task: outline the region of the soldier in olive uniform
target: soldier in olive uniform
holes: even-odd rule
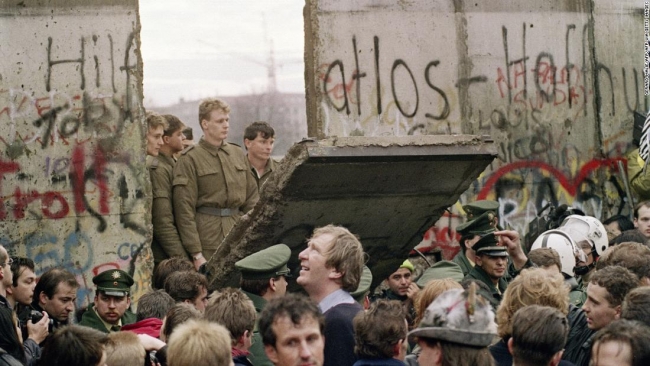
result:
[[[167,125],[164,130],[163,137],[163,144],[159,150],[158,156],[148,156],[147,160],[152,186],[152,212],[153,240],[151,246],[153,254],[155,268],[162,260],[172,257],[190,258],[183,246],[175,224],[172,206],[172,172],[176,161],[173,156],[184,149],[183,142],[185,137],[182,132],[184,125],[178,118],[172,115],[164,115]]]
[[[131,302],[130,295],[130,288],[135,282],[127,272],[117,269],[102,272],[93,278],[93,283],[97,286],[94,301],[83,314],[79,324],[85,326],[107,333],[114,331],[119,331],[122,326],[136,322],[136,316],[130,309]]]
[[[251,166],[251,171],[257,182],[260,189],[268,179],[278,163],[271,158],[275,139],[274,136],[274,129],[266,122],[255,122],[245,128],[244,135],[244,142],[247,152],[247,157]]]
[[[287,286],[286,278],[290,272],[287,266],[291,253],[289,247],[284,244],[278,244],[253,254],[235,263],[236,268],[241,272],[242,276],[240,284],[241,290],[250,298],[254,305],[258,316],[268,301],[285,295]],[[267,357],[265,353],[261,335],[259,333],[257,321],[256,322],[253,335],[253,342],[252,346],[248,351],[252,354],[248,357],[255,366],[269,365],[273,365]]]
[[[480,240],[473,247],[476,252],[476,263],[474,267],[465,278],[479,280],[488,286],[496,302],[500,302],[509,282],[524,268],[533,267],[532,262],[526,257],[521,246],[519,235],[516,231],[492,231],[482,236]]]
[[[230,107],[223,101],[218,99],[206,99],[199,105],[199,119],[204,135],[197,145],[189,147],[183,151],[173,170],[173,202],[176,224],[185,250],[190,254],[197,269],[211,258],[224,238],[241,216],[253,208],[259,197],[257,184],[250,171],[250,166],[240,147],[225,141],[228,136]]]
[[[460,266],[464,276],[468,274],[474,266],[475,260],[475,251],[471,248],[480,238],[486,229],[478,224],[477,218],[485,216],[490,211],[490,221],[492,228],[497,229],[499,204],[497,201],[481,200],[462,206],[467,215],[467,222],[458,226],[456,230],[461,236],[459,243],[461,247],[461,251],[454,257],[452,261]]]

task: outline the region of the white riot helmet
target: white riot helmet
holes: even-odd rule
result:
[[[568,234],[572,238],[575,243],[579,243],[585,240],[589,242],[596,256],[600,256],[608,249],[608,238],[606,229],[598,219],[590,216],[569,215],[562,223],[558,229]]]
[[[559,255],[562,267],[561,272],[569,277],[574,277],[574,269],[578,261],[586,261],[586,257],[584,253],[567,233],[557,229],[553,229],[545,232],[540,235],[531,246],[531,251],[540,248],[553,248]]]

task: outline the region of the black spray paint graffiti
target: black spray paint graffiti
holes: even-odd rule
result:
[[[55,67],[61,67],[67,65],[74,65],[79,71],[79,89],[83,91],[82,104],[82,112],[80,116],[73,113],[68,104],[61,106],[54,107],[32,123],[36,127],[45,129],[41,139],[41,148],[46,148],[51,142],[56,126],[57,117],[64,111],[69,112],[61,117],[57,133],[64,138],[69,137],[77,133],[81,127],[89,131],[106,131],[106,124],[110,121],[116,121],[117,125],[112,133],[116,136],[120,136],[123,132],[127,122],[133,122],[134,113],[132,104],[134,92],[132,82],[132,73],[137,70],[137,63],[131,65],[131,54],[135,48],[135,33],[131,32],[127,37],[125,47],[123,62],[119,69],[120,75],[124,75],[124,94],[123,99],[117,96],[114,47],[114,42],[111,35],[107,36],[110,53],[110,73],[111,87],[114,94],[111,103],[116,112],[111,112],[111,108],[107,106],[102,98],[92,98],[89,93],[85,91],[86,85],[85,66],[86,38],[80,37],[80,57],[71,59],[53,59],[53,37],[48,38],[47,52],[46,91],[50,92],[52,88],[52,72]],[[100,71],[101,67],[98,55],[94,55],[95,66],[95,87],[101,87]],[[92,41],[96,45],[99,39],[98,35],[92,35]]]
[[[393,99],[398,109],[403,116],[409,118],[413,117],[417,114],[420,102],[420,95],[416,75],[404,59],[395,59],[390,70],[391,80],[390,86]],[[346,80],[344,62],[338,59],[329,64],[323,78],[322,90],[329,104],[340,113],[344,111],[347,115],[351,114],[348,85]],[[431,74],[434,68],[440,64],[440,60],[431,60],[425,68],[423,75],[426,83],[439,97],[443,101],[438,113],[426,112],[425,117],[432,120],[444,120],[450,115],[450,104],[446,93],[439,87],[434,84]],[[384,108],[381,95],[382,83],[380,76],[380,45],[378,36],[373,36],[374,48],[373,46],[377,114],[381,114]],[[357,114],[361,116],[361,79],[367,77],[367,73],[360,68],[356,36],[352,36],[352,43],[355,59],[355,68],[351,78],[356,84]],[[398,95],[397,83],[398,75],[407,74],[412,87],[415,100],[405,100]],[[331,84],[334,71],[338,73],[343,92],[343,104],[337,105],[330,92],[336,87]],[[406,104],[414,105],[411,111],[406,110]],[[469,83],[464,81],[463,86]],[[474,81],[483,79],[480,77]]]

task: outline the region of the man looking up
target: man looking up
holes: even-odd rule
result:
[[[252,172],[260,189],[276,168],[276,163],[271,157],[275,140],[274,135],[274,129],[266,122],[255,122],[245,128],[244,135],[244,142],[247,152],[247,158],[250,163]]]
[[[165,115],[166,125],[162,138],[163,142],[158,155],[147,159],[152,186],[152,214],[153,236],[151,247],[154,259],[154,268],[163,260],[172,257],[190,258],[183,246],[175,223],[172,206],[172,173],[175,162],[173,155],[183,150],[183,141],[185,137],[182,132],[184,125],[178,118],[172,115]]]
[[[301,268],[297,283],[303,287],[311,299],[317,302],[325,318],[325,360],[324,365],[340,366],[353,365],[356,360],[354,352],[354,331],[352,322],[355,315],[363,309],[349,294],[357,289],[363,269],[364,259],[362,246],[357,237],[344,227],[330,225],[316,229],[307,244],[307,248],[300,253]]]
[[[131,304],[130,293],[130,289],[134,282],[129,274],[119,269],[114,269],[100,273],[93,278],[93,282],[96,286],[96,292],[93,304],[89,305],[87,310],[85,311],[79,324],[107,333],[120,330],[122,326],[136,322],[136,315],[129,309]]]
[[[205,263],[216,251],[219,245],[241,216],[253,208],[259,198],[258,189],[255,179],[250,172],[250,166],[242,151],[238,146],[225,141],[228,135],[230,107],[221,99],[206,99],[199,105],[199,119],[204,135],[197,145],[186,148],[182,153],[173,169],[173,203],[174,215],[182,243],[186,251],[191,255],[196,269]]]
[[[261,313],[259,320],[259,328],[262,338],[266,354],[275,366],[290,366],[301,365],[322,366],[324,357],[323,353],[325,340],[323,336],[324,328],[324,318],[316,304],[310,299],[298,294],[289,294],[285,296],[271,300]]]

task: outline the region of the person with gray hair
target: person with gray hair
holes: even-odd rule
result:
[[[417,336],[417,343],[422,349],[418,360],[419,366],[493,366],[494,362],[487,348],[493,341],[497,334],[497,328],[493,311],[490,302],[477,293],[477,285],[472,283],[468,290],[453,289],[443,292],[427,309],[425,315],[418,327],[410,332],[409,336]]]

